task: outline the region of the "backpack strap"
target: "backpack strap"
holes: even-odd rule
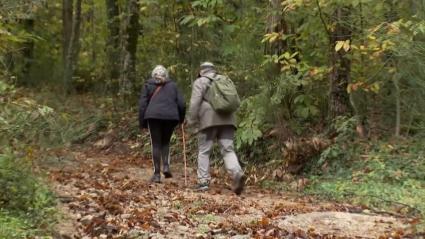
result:
[[[154,91],[149,98],[149,102],[157,95],[163,86],[164,85],[158,85],[155,89]]]
[[[215,79],[205,76],[201,76],[207,78],[209,81],[209,83],[204,93],[203,94],[203,100],[208,101],[205,97],[205,96],[209,90],[212,84],[212,83]]]
[[[212,81],[217,80],[215,77],[218,76],[218,74],[214,75],[216,76],[214,77],[202,76],[203,77],[204,77],[210,80],[211,83]]]
[[[205,76],[201,76],[206,78],[209,79],[210,82],[206,91],[206,93],[211,86],[212,82],[218,80],[216,77],[220,75],[219,74],[215,74],[213,78],[211,77]]]
[[[161,85],[157,86],[151,97],[151,99],[159,93],[159,92],[163,86],[164,85]]]

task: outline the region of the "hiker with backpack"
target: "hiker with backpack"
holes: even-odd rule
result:
[[[193,83],[187,124],[195,129],[195,131],[198,135],[198,167],[197,171],[198,183],[194,190],[201,191],[205,191],[209,189],[209,185],[211,178],[209,171],[210,164],[209,159],[213,146],[214,140],[217,139],[224,162],[225,168],[231,176],[233,181],[232,190],[238,195],[243,191],[244,185],[246,179],[234,150],[234,145],[233,141],[236,128],[235,113],[239,106],[240,102],[236,89],[232,81],[226,76],[218,74],[214,65],[208,61],[200,65],[200,71],[198,77]]]
[[[170,169],[170,140],[175,127],[180,123],[183,123],[185,116],[185,102],[183,97],[175,82],[170,79],[166,67],[159,65],[152,70],[152,78],[147,81],[141,94],[139,105],[139,127],[142,129],[148,129],[150,134],[152,149],[152,154],[154,169],[153,175],[150,182],[160,183],[161,179],[161,162],[162,164],[162,171],[166,179],[172,177]]]

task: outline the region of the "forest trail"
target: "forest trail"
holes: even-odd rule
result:
[[[172,162],[172,171],[175,176],[171,179],[162,179],[162,184],[152,184],[148,182],[152,172],[152,163],[148,160],[142,160],[136,156],[111,153],[90,149],[81,149],[73,152],[67,152],[67,156],[49,168],[49,174],[55,191],[59,197],[64,219],[57,227],[57,238],[313,238],[387,238],[391,236],[407,234],[410,229],[408,221],[404,219],[368,214],[359,207],[318,201],[310,197],[302,197],[281,192],[268,191],[255,186],[248,186],[242,196],[237,196],[220,180],[215,182],[209,192],[195,192],[190,188],[196,183],[195,169],[189,168],[189,182],[186,188],[184,184],[183,164],[179,162]]]

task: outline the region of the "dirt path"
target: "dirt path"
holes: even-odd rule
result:
[[[193,169],[189,169],[189,187],[184,186],[183,168],[181,164],[171,165],[175,178],[163,180],[162,184],[151,184],[147,181],[151,175],[152,168],[150,160],[142,161],[134,156],[122,156],[84,150],[72,153],[72,160],[68,160],[50,169],[50,174],[55,190],[59,196],[65,217],[62,223],[58,225],[58,238],[372,238],[401,236],[409,231],[407,221],[389,217],[360,214],[362,210],[355,206],[318,202],[311,198],[304,198],[268,191],[249,185],[244,194],[239,197],[234,195],[225,184],[214,183],[209,192],[203,193],[193,192],[190,188],[195,182],[195,174]]]

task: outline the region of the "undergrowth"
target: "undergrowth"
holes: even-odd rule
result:
[[[312,161],[306,171],[306,175],[312,183],[307,188],[307,193],[312,193],[329,197],[339,200],[350,200],[351,202],[394,212],[398,214],[410,216],[425,216],[425,210],[425,174],[425,143],[422,137],[399,138],[373,141],[358,141],[353,130],[356,122],[352,119],[342,119],[335,124],[338,135],[334,144],[324,151],[317,159]]]
[[[342,202],[347,202],[365,207],[377,211],[410,218],[423,218],[425,214],[425,159],[425,140],[419,135],[402,138],[389,138],[377,140],[358,140],[355,131],[355,118],[340,118],[335,123],[335,128],[337,135],[329,147],[308,161],[300,175],[282,175],[282,178],[275,179],[273,174],[269,173],[274,180],[267,179],[260,182],[261,186],[265,188],[313,196],[327,200]],[[423,221],[417,226],[418,230],[425,230],[425,224]],[[281,167],[274,165],[275,171]],[[282,160],[276,161],[282,166]]]
[[[40,103],[27,90],[17,89],[0,80],[0,186],[1,190],[0,199],[0,238],[29,238],[50,235],[57,218],[58,213],[55,208],[55,197],[44,181],[43,171],[39,166],[44,159],[49,157],[49,151],[53,148],[60,148],[88,138],[99,128],[103,126],[105,120],[99,115],[82,111],[69,113],[65,109],[67,102],[61,101],[53,101]]]
[[[31,165],[23,158],[19,158],[12,154],[8,153],[0,155],[0,188],[2,188],[2,193],[0,196],[0,238],[25,238],[43,234],[50,230],[55,220],[55,207],[54,197],[48,187],[42,183],[42,180],[31,172]]]
[[[311,180],[311,185],[307,188],[307,192],[322,195],[326,195],[338,200],[349,200],[356,203],[388,210],[405,215],[414,216],[421,216],[425,215],[425,203],[422,198],[425,198],[425,160],[424,143],[421,139],[401,140],[391,143],[382,141],[371,144],[359,144],[352,147],[356,148],[353,154],[333,160],[325,167],[311,171],[308,176]]]
[[[30,237],[37,233],[34,229],[32,229],[33,225],[33,224],[25,219],[25,215],[17,215],[10,212],[4,209],[0,210],[0,237],[3,238],[21,238]]]

